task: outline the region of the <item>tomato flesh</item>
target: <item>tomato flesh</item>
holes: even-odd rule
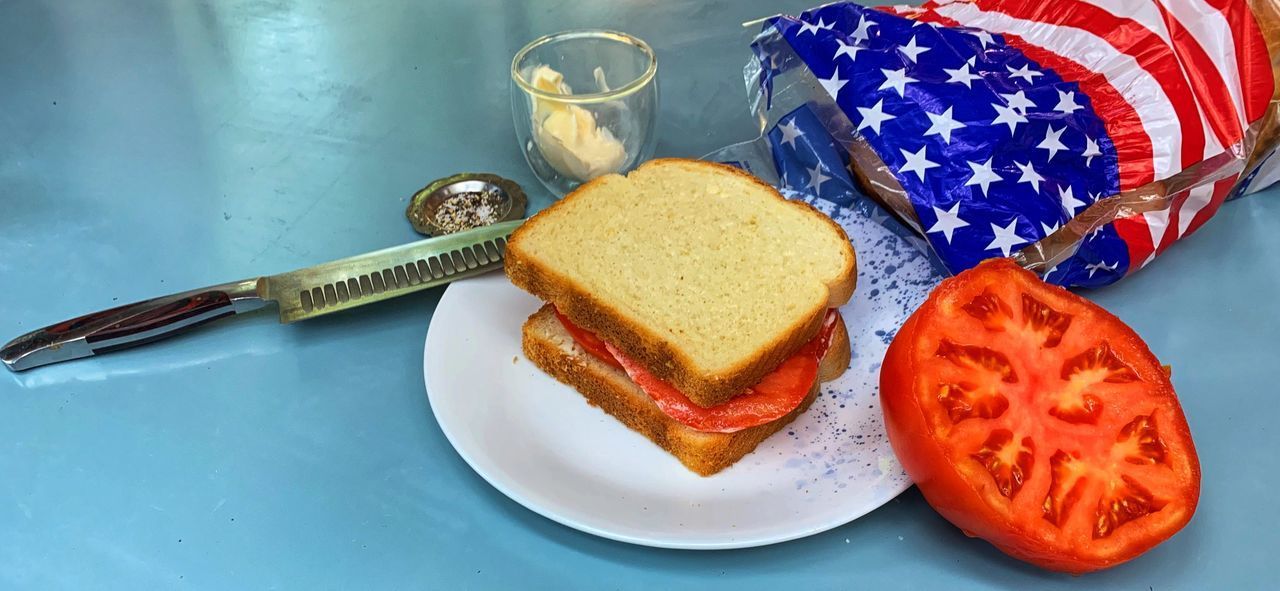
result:
[[[675,420],[698,431],[731,433],[777,420],[794,410],[804,401],[817,378],[820,361],[826,354],[840,317],[837,311],[829,309],[822,328],[816,336],[753,387],[724,403],[710,407],[699,407],[673,386],[650,373],[645,368],[590,332],[575,325],[557,311],[558,317],[578,343],[591,354],[623,370],[655,403],[666,414]]]
[[[1047,568],[1077,573],[1100,569],[1131,559],[1174,534],[1190,520],[1199,498],[1200,469],[1189,430],[1167,373],[1139,337],[1118,319],[1083,298],[1046,283],[1009,261],[997,258],[943,282],[897,334],[881,368],[881,400],[892,447],[928,501],[950,521],[1012,555]]]
[[[594,356],[608,364],[619,369],[623,367],[616,357],[608,350],[603,340],[598,338],[595,334],[580,327],[573,323],[557,309],[552,307],[558,319],[579,345]]]

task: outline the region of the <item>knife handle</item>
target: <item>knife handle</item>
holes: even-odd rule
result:
[[[260,308],[266,303],[257,293],[257,278],[179,293],[125,305],[71,319],[22,335],[0,348],[0,360],[13,372],[49,364],[96,355],[156,341],[220,318]]]

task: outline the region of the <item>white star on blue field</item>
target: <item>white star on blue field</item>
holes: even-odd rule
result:
[[[967,28],[930,25],[845,2],[807,12],[798,19],[783,16],[770,21],[777,34],[759,37],[754,47],[763,67],[761,84],[767,94],[776,75],[791,68],[805,68],[814,88],[809,105],[776,105],[787,109],[768,134],[779,175],[791,188],[824,198],[847,201],[861,195],[849,172],[849,150],[830,136],[841,124],[824,125],[813,106],[830,99],[849,121],[844,128],[866,142],[901,187],[927,240],[950,270],[957,272],[993,256],[1009,256],[1061,229],[1101,197],[1118,193],[1118,158],[1103,123],[1080,88],[1006,44],[1001,36]],[[1126,245],[1109,225],[1084,237],[1074,255],[1044,275],[1052,282],[1071,285],[1105,285],[1126,274],[1130,264]]]

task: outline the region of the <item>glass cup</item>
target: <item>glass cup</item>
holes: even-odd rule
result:
[[[585,182],[608,173],[625,173],[653,155],[658,96],[656,56],[646,42],[625,33],[601,30],[582,30],[558,33],[534,40],[515,55],[511,66],[513,114],[516,132],[522,150],[535,175],[558,198]]]

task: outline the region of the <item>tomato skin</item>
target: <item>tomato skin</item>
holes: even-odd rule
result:
[[[1184,451],[1194,485],[1180,492],[1179,500],[1190,510],[1148,537],[1128,540],[1124,547],[1103,552],[1090,551],[1087,543],[1064,549],[1062,543],[1031,534],[1015,517],[998,512],[980,492],[973,480],[962,474],[942,443],[933,433],[917,387],[923,369],[912,349],[927,330],[947,321],[939,303],[965,291],[967,281],[977,281],[981,273],[1024,273],[1035,282],[1036,288],[1076,298],[1095,309],[1105,332],[1120,346],[1155,359],[1139,336],[1120,320],[1096,306],[1060,288],[1040,283],[1039,279],[1006,259],[997,259],[945,280],[900,329],[888,349],[881,371],[881,401],[888,437],[896,455],[927,501],[936,511],[971,537],[981,537],[1006,554],[1050,570],[1080,574],[1114,566],[1138,556],[1173,535],[1189,522],[1198,502],[1201,476],[1198,460],[1166,369],[1154,362],[1152,371],[1142,371],[1142,379],[1153,384],[1153,399],[1172,402],[1174,422],[1163,426],[1169,439],[1185,441]]]

